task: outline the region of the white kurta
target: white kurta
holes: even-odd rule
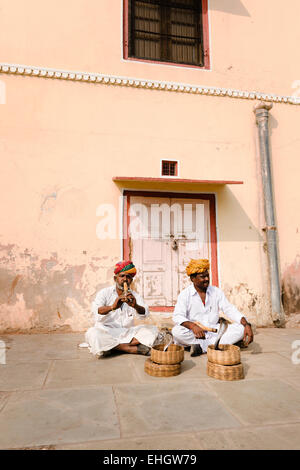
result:
[[[234,305],[229,302],[222,290],[214,286],[209,286],[206,292],[205,306],[194,286],[190,285],[179,294],[173,315],[173,320],[176,325],[172,331],[173,336],[176,343],[186,346],[193,344],[199,344],[205,353],[209,344],[212,344],[216,341],[217,333],[209,332],[205,332],[205,339],[196,338],[193,332],[180,325],[186,321],[199,321],[202,325],[218,329],[220,325],[218,322],[221,311],[234,323],[228,325],[227,329],[220,341],[220,344],[233,344],[243,338],[244,334],[244,327],[239,323],[243,316]]]
[[[104,351],[110,350],[122,343],[129,343],[135,337],[140,343],[150,347],[152,346],[158,333],[157,327],[152,325],[144,325],[134,326],[134,314],[140,315],[134,309],[124,302],[121,307],[104,315],[98,314],[98,307],[111,306],[118,296],[115,285],[104,289],[97,293],[96,297],[92,304],[92,312],[95,319],[95,323],[94,327],[89,328],[85,335],[86,342],[89,344],[90,350],[94,355],[99,355]],[[145,308],[145,314],[139,316],[146,317],[149,313],[149,309],[140,295],[132,291],[138,305]]]

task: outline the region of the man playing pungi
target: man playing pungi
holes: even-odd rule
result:
[[[217,338],[217,333],[210,332],[206,332],[198,325],[194,322],[198,322],[207,327],[219,329],[220,325],[218,324],[220,310],[234,323],[228,325],[227,329],[221,339],[219,344],[233,344],[243,339],[246,346],[253,341],[253,334],[250,323],[246,319],[227,299],[222,290],[214,286],[209,286],[209,261],[206,259],[200,259],[191,261],[186,269],[186,273],[190,277],[192,284],[181,292],[178,297],[173,316],[173,321],[176,324],[172,330],[175,343],[184,346],[191,346],[191,356],[196,356],[207,352],[208,345],[214,344]]]
[[[96,321],[94,327],[89,328],[85,336],[86,340],[90,347],[90,351],[97,356],[108,356],[113,349],[127,353],[148,355],[151,347],[156,339],[158,332],[157,327],[152,325],[144,325],[134,326],[134,316],[136,311],[141,316],[146,317],[149,313],[149,309],[142,298],[135,292],[130,290],[126,294],[127,286],[129,289],[137,270],[131,261],[122,261],[116,264],[114,272],[114,277],[115,285],[103,289],[98,292],[92,306],[92,312]]]

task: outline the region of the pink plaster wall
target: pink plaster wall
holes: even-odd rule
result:
[[[152,91],[0,74],[7,91],[6,104],[0,106],[1,119],[0,148],[2,158],[0,207],[2,216],[0,286],[0,331],[18,331],[58,329],[84,330],[91,324],[90,303],[98,289],[112,283],[113,264],[122,256],[118,211],[116,236],[111,240],[99,240],[96,235],[97,207],[102,203],[111,203],[117,210],[123,185],[112,183],[113,175],[160,177],[160,159],[180,160],[180,178],[244,180],[244,185],[229,187],[149,184],[146,189],[170,190],[184,192],[215,192],[217,199],[218,251],[220,282],[228,296],[250,319],[260,326],[272,324],[269,307],[267,262],[264,246],[262,194],[253,101]],[[276,9],[271,1],[246,0],[210,1],[211,71],[122,60],[122,1],[74,1],[71,8],[62,2],[28,0],[16,9],[10,1],[0,0],[2,14],[0,20],[1,61],[75,70],[83,70],[152,79],[177,81],[292,95],[292,82],[300,77],[299,61],[294,60],[294,47],[298,40],[299,1],[292,1],[286,9]],[[299,266],[296,262],[300,253],[298,208],[299,204],[299,107],[276,104],[270,113],[271,145],[282,282],[297,285]],[[287,312],[297,308],[293,298],[295,286],[286,291]],[[132,183],[126,187],[145,189],[144,184]]]

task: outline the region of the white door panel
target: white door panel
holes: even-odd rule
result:
[[[137,268],[137,273],[134,284],[136,289],[145,299],[150,306],[170,306],[175,305],[179,292],[191,283],[185,272],[186,266],[192,258],[205,258],[210,259],[210,249],[209,201],[197,199],[173,198],[159,198],[135,196],[130,198],[130,224],[129,231],[131,235],[132,259]]]

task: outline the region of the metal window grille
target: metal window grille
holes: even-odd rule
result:
[[[128,20],[129,26],[129,56],[131,57],[150,60],[202,66],[204,65],[203,42],[202,13],[202,0],[129,0]]]
[[[162,175],[165,176],[177,176],[177,162],[173,161],[162,161]]]

